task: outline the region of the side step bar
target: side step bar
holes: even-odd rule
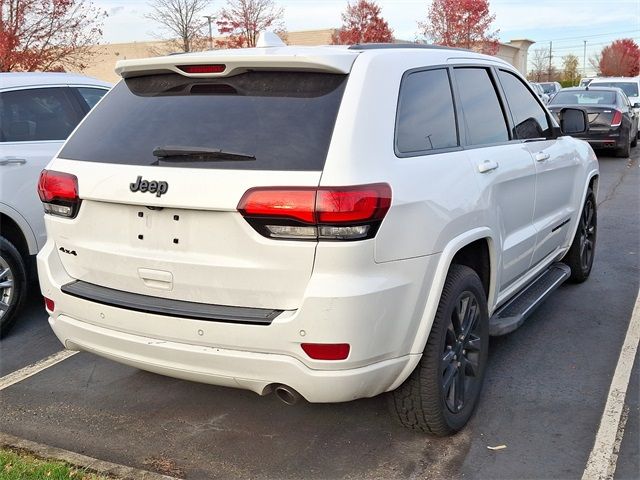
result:
[[[519,328],[526,319],[552,292],[566,281],[570,275],[570,269],[567,265],[557,262],[550,266],[547,270],[505,304],[496,311],[489,320],[489,334],[493,336],[505,335]]]

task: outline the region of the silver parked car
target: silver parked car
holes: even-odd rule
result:
[[[18,310],[26,294],[28,281],[35,270],[33,257],[46,241],[42,206],[36,191],[39,174],[58,151],[64,141],[86,114],[110,88],[110,84],[92,78],[66,73],[0,73],[0,336],[5,335],[15,321]]]

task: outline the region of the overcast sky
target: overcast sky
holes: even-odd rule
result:
[[[553,41],[553,50],[556,64],[560,65],[562,56],[568,53],[575,53],[583,62],[583,40],[587,40],[587,57],[601,50],[603,46],[618,38],[633,38],[640,44],[640,0],[490,0],[490,11],[496,15],[494,29],[499,29],[499,39],[504,42],[514,39],[528,38],[537,42],[531,48],[549,48],[549,41]],[[159,33],[155,24],[143,16],[149,9],[147,0],[94,0],[95,4],[110,13],[104,25],[104,42],[115,43],[150,40]],[[290,31],[331,28],[341,24],[340,14],[346,8],[347,0],[276,0],[276,3],[284,7],[286,28]],[[417,22],[425,19],[430,0],[378,0],[384,17],[394,31],[396,38],[414,40],[418,34]],[[213,14],[224,5],[225,0],[214,0],[208,13]]]

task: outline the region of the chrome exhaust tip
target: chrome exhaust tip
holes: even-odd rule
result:
[[[285,385],[279,385],[274,388],[274,392],[277,398],[287,405],[293,405],[297,403],[302,397],[297,391],[292,388]]]

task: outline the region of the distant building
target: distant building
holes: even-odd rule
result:
[[[172,53],[170,41],[149,41],[145,42],[117,43],[100,45],[93,47],[95,54],[87,63],[87,67],[80,73],[111,82],[116,82],[119,78],[114,71],[115,63],[119,60],[125,59],[144,58]],[[496,56],[508,62],[518,69],[522,74],[526,75],[527,56],[529,47],[535,42],[529,40],[513,40],[507,43],[500,43],[498,52]],[[286,41],[289,45],[305,45],[310,46],[330,44],[335,29],[323,29],[321,30],[312,30],[287,32]]]

